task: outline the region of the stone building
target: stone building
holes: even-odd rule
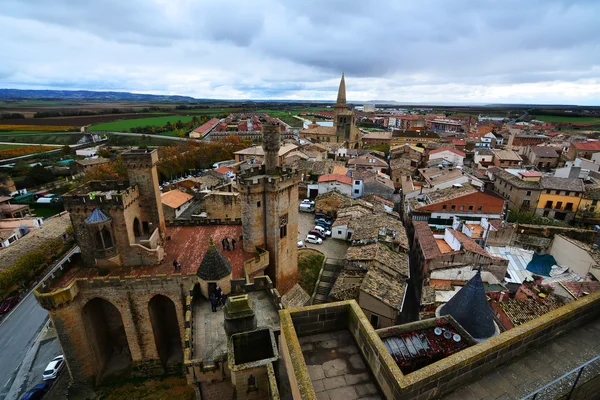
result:
[[[525,211],[530,210],[534,210],[538,202],[539,196],[541,192],[540,183],[542,175],[538,171],[518,170],[511,170],[511,172],[501,169],[494,169],[493,175],[494,177],[494,191],[506,198],[510,208]]]
[[[343,144],[346,149],[359,149],[362,145],[360,130],[356,126],[356,116],[354,111],[348,109],[346,101],[346,90],[344,74],[342,75],[338,91],[337,101],[334,106],[333,119],[333,127],[320,126],[314,122],[305,129],[300,132],[300,136],[304,138],[309,138],[317,142]]]
[[[165,232],[165,224],[158,182],[158,175],[156,165],[158,161],[157,151],[133,150],[123,154],[123,161],[127,167],[129,181],[121,182],[90,182],[63,196],[65,209],[69,212],[76,239],[82,250],[85,265],[102,267],[123,266],[155,265],[160,263],[164,256],[163,244]]]
[[[224,294],[269,289],[270,296],[259,294],[253,297],[261,309],[276,307],[268,313],[276,315],[278,294],[269,278],[264,276],[271,257],[266,248],[273,252],[273,266],[269,271],[285,292],[297,282],[297,175],[277,166],[278,130],[272,135],[267,126],[265,137],[265,167],[241,174],[250,187],[256,179],[261,185],[245,192],[258,195],[259,208],[246,210],[244,223],[254,225],[244,236],[240,226],[206,226],[166,227],[158,181],[156,151],[132,150],[122,155],[128,172],[128,180],[123,182],[90,182],[65,195],[64,199],[81,253],[63,268],[42,281],[35,291],[39,303],[48,310],[66,359],[71,380],[71,387],[76,393],[115,377],[150,376],[179,371],[183,365],[196,366],[199,350],[193,350],[189,336],[198,332],[189,332],[195,317],[185,310],[206,307],[208,298],[218,284]],[[226,371],[199,359],[201,367],[198,372],[193,368],[193,377],[188,376],[190,383],[207,382],[215,376],[226,377]],[[213,236],[217,243],[223,243],[223,253],[214,245]],[[205,318],[202,313],[197,318],[201,327]],[[258,226],[264,219],[272,228]],[[228,359],[225,351],[217,356],[222,360]],[[222,340],[226,344],[228,335],[224,330]],[[258,231],[265,233],[261,241],[257,237]],[[230,316],[229,321],[235,325],[235,317]],[[233,240],[244,240],[236,246]],[[274,326],[271,317],[268,327]],[[244,195],[244,203],[250,200]]]
[[[247,170],[238,175],[238,188],[240,195],[243,235],[243,246],[245,251],[253,253],[260,249],[266,249],[269,253],[269,265],[267,273],[281,294],[284,294],[296,284],[298,279],[297,262],[298,202],[298,184],[300,180],[299,174],[295,171],[281,167],[279,163],[278,153],[280,148],[280,132],[277,125],[270,125],[264,124],[263,129],[264,164]]]

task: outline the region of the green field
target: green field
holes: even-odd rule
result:
[[[193,116],[175,115],[162,117],[156,117],[122,120],[103,123],[91,126],[88,130],[93,131],[116,131],[114,132],[128,131],[132,128],[148,126],[164,126],[169,122],[173,124],[180,120],[183,122],[188,122],[192,120]]]
[[[600,124],[600,117],[580,117],[560,116],[556,116],[536,115],[534,119],[541,121],[553,123],[560,122],[568,123],[591,124]]]
[[[11,149],[24,147],[25,146],[14,144],[16,145],[10,144],[0,144],[0,151],[4,150],[8,150]]]

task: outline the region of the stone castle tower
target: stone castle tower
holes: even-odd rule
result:
[[[85,266],[95,266],[108,269],[120,266],[138,266],[159,264],[164,257],[163,241],[165,236],[165,224],[159,190],[157,169],[158,155],[156,150],[132,150],[122,155],[128,174],[129,181],[119,182],[91,182],[63,196],[65,208],[70,214],[75,236],[80,247]]]
[[[244,250],[248,252],[256,252],[256,247],[269,250],[269,266],[266,271],[281,294],[285,294],[298,281],[297,262],[298,205],[298,184],[300,179],[298,173],[289,169],[282,168],[279,161],[280,137],[280,131],[278,125],[264,124],[262,134],[263,138],[264,164],[257,168],[250,169],[238,175],[238,188],[240,193],[242,210],[243,240]]]

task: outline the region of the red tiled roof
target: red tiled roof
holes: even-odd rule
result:
[[[319,177],[318,182],[338,181],[345,184],[352,185],[352,178],[344,175],[338,174],[326,174],[328,175],[323,175]]]
[[[424,256],[426,260],[434,259],[442,255],[438,245],[434,236],[427,222],[423,221],[413,221],[413,225],[415,230],[415,238],[418,240]]]
[[[452,143],[457,146],[462,146],[466,145],[466,141],[463,139],[452,139]]]
[[[194,130],[193,132],[201,133],[201,134],[206,132],[216,126],[220,119],[216,118],[212,118],[212,119],[202,125]]]
[[[524,177],[540,177],[543,175],[539,172],[535,171],[522,171],[524,172],[519,172],[520,175]]]
[[[225,167],[220,167],[215,169],[214,171],[222,174],[226,174],[228,172],[232,172],[233,174],[234,170],[232,168],[224,166]]]
[[[585,150],[600,151],[600,141],[592,141],[590,142],[573,142],[571,145],[575,147],[576,149],[581,150]]]
[[[176,189],[165,193],[161,193],[161,200],[162,204],[175,209],[181,206],[192,199],[193,199],[193,196],[189,194]]]
[[[165,258],[160,265],[136,267],[121,267],[113,270],[102,278],[118,277],[150,275],[163,274],[170,276],[175,272],[172,264],[175,259],[183,266],[180,273],[184,276],[194,276],[209,246],[209,237],[212,237],[217,247],[232,265],[232,279],[244,277],[243,263],[255,256],[255,254],[243,252],[240,238],[242,231],[241,225],[207,225],[205,226],[188,226],[166,227],[166,236],[171,239],[165,241]],[[98,268],[72,267],[66,271],[59,281],[54,283],[52,287],[64,287],[75,279],[82,278],[93,279],[98,277]],[[236,239],[236,250],[223,251],[221,244],[222,238]]]
[[[434,154],[439,153],[445,151],[449,151],[458,155],[462,157],[465,157],[465,153],[461,151],[454,148],[439,148],[429,152],[429,154]]]

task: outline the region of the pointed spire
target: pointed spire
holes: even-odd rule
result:
[[[346,90],[344,74],[343,72],[342,75],[338,91],[336,106],[346,106]]]
[[[450,315],[469,333],[476,339],[484,339],[493,336],[495,332],[495,324],[493,318],[493,312],[487,300],[481,276],[481,268],[479,268],[475,274],[464,287],[459,290],[440,310],[440,315]]]

